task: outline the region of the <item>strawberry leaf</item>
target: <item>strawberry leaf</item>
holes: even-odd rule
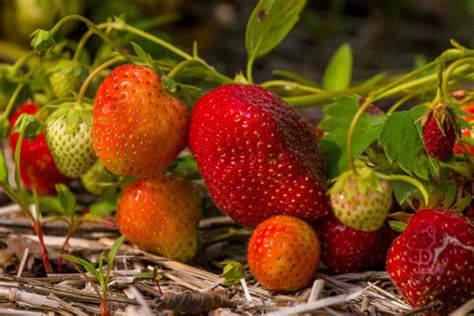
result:
[[[250,16],[246,30],[245,44],[249,58],[253,60],[266,54],[274,48],[283,40],[293,27],[298,20],[300,12],[302,11],[306,3],[306,0],[294,0],[290,1],[284,0],[260,0]]]
[[[332,57],[328,65],[325,70],[322,81],[322,89],[329,91],[336,91],[345,89],[349,87],[351,82],[352,72],[352,52],[350,47],[348,44],[344,44],[339,47]]]
[[[404,231],[407,226],[407,223],[400,221],[389,221],[389,226],[395,231],[401,233]]]
[[[391,114],[386,123],[383,131],[380,140],[383,145],[388,160],[392,163],[397,163],[402,170],[411,175],[414,174],[422,179],[429,180],[429,176],[437,173],[438,167],[436,163],[426,155],[423,142],[421,128],[417,123],[420,117],[424,114],[426,110],[423,106],[419,106],[407,111],[401,111]]]
[[[104,216],[112,214],[117,208],[117,205],[118,195],[113,195],[102,199],[90,205],[89,208],[90,212],[95,215]]]
[[[327,175],[329,179],[335,178],[348,168],[347,137],[352,120],[359,108],[359,97],[354,95],[352,96],[343,96],[335,98],[335,102],[329,105],[324,108],[324,117],[319,126],[325,133],[320,143],[324,153],[327,166]],[[381,133],[386,119],[386,115],[382,113],[374,115],[365,113],[360,117],[353,134],[353,160],[357,159],[372,143],[378,139]]]
[[[56,184],[56,189],[58,196],[59,201],[63,210],[64,214],[68,215],[72,215],[75,213],[76,207],[76,199],[74,195],[69,189],[68,187],[63,184]]]
[[[244,269],[243,265],[239,262],[233,261],[225,261],[220,263],[224,265],[223,271],[220,276],[224,278],[223,284],[227,286],[238,284],[243,277],[244,279]]]
[[[5,159],[3,151],[4,150],[0,150],[0,180],[2,184],[9,186],[8,174],[8,170]]]

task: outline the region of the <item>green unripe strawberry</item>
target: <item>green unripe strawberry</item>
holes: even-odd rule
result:
[[[65,175],[71,178],[77,178],[89,170],[96,160],[96,157],[92,145],[92,115],[90,110],[74,106],[70,104],[64,104],[61,108],[55,111],[47,120],[45,124],[46,138],[47,143],[53,155],[56,164],[59,170]]]
[[[95,195],[99,196],[103,195],[107,193],[111,187],[111,185],[108,185],[116,182],[118,178],[107,170],[100,162],[98,159],[93,166],[85,173],[81,177],[81,181],[85,189],[89,192]]]
[[[81,85],[86,76],[86,72],[84,68],[78,63],[67,60],[61,60],[49,71],[50,75],[49,80],[52,90],[54,94],[57,98],[64,98],[78,92]]]
[[[357,174],[351,170],[340,175],[334,185],[329,191],[331,204],[334,213],[339,220],[345,225],[358,230],[367,231],[373,231],[382,227],[388,215],[389,210],[392,204],[392,189],[387,181],[379,178],[371,168],[364,166],[357,168]]]

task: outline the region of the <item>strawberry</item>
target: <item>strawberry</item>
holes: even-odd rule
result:
[[[67,178],[61,174],[55,165],[53,157],[46,143],[44,131],[33,140],[23,139],[20,156],[20,177],[25,187],[29,189],[35,189],[39,195],[56,194],[55,185],[59,183],[63,183],[67,182]],[[11,116],[10,121],[12,129],[21,114],[25,113],[34,115],[39,109],[39,105],[29,103],[25,103]],[[16,150],[19,134],[11,132],[10,137],[10,144],[13,150]]]
[[[454,154],[457,155],[461,155],[466,151],[463,149],[466,149],[469,156],[474,156],[474,148],[472,145],[466,144],[460,144],[458,143],[454,145]],[[462,118],[467,121],[471,123],[474,119],[474,101],[460,107],[461,110],[468,113],[470,115],[462,116]],[[465,128],[461,130],[462,137],[463,136],[464,136],[470,139],[474,139],[474,129],[472,128]]]
[[[77,178],[86,172],[94,163],[96,159],[93,148],[92,125],[92,116],[89,110],[73,105],[72,108],[69,104],[65,104],[49,116],[45,124],[46,140],[53,154],[56,163],[60,171],[67,176],[71,178]]]
[[[258,225],[251,237],[248,246],[248,264],[253,275],[263,286],[272,291],[294,291],[299,290],[306,286],[313,276],[318,266],[320,253],[319,242],[316,234],[311,226],[302,220],[292,216],[283,215],[279,215],[266,220]]]
[[[161,174],[154,178],[141,179],[137,180],[125,189],[120,197],[116,216],[117,226],[122,234],[129,240],[144,250],[160,254],[174,260],[187,261],[195,255],[197,247],[198,229],[198,221],[200,216],[201,202],[201,194],[195,185],[186,179],[167,174]]]
[[[329,216],[315,227],[321,242],[321,260],[330,272],[337,274],[341,273],[358,272],[365,271],[383,266],[390,241],[386,232],[389,228],[381,228],[377,230],[368,232],[354,229],[344,225],[334,216]]]
[[[56,64],[50,71],[49,81],[54,94],[58,98],[64,98],[68,96],[78,92],[82,82],[85,78],[85,70],[78,64],[74,62],[67,60],[59,60]]]
[[[358,166],[358,172],[356,173],[350,170],[340,175],[333,187],[329,190],[331,203],[334,213],[339,220],[344,224],[352,228],[364,231],[373,231],[382,227],[388,214],[393,201],[392,194],[392,189],[387,181],[378,178],[371,168],[364,166]]]
[[[95,195],[100,196],[106,194],[109,190],[110,187],[111,189],[118,180],[116,176],[112,174],[97,160],[93,166],[85,173],[81,177],[81,181],[85,189],[89,192]]]
[[[294,110],[278,97],[262,87],[251,85],[228,84],[214,89],[199,99],[193,109],[188,143],[211,195],[219,208],[236,221],[244,225],[253,226],[274,215],[286,214],[312,221],[329,213],[330,209],[325,195],[326,189],[323,160],[313,128]]]
[[[457,133],[456,117],[452,110],[441,104],[437,106],[427,114],[423,120],[425,121],[423,125],[423,138],[425,149],[428,155],[441,161],[445,160],[452,154]]]
[[[158,176],[164,168],[168,166],[185,146],[189,120],[189,112],[183,103],[166,92],[162,86],[160,76],[152,69],[144,66],[132,65],[124,65],[113,70],[101,84],[96,95],[94,107],[94,148],[99,159],[105,167],[113,173],[118,175],[139,176]]]
[[[387,269],[393,282],[407,302],[415,308],[436,300],[443,302],[442,311],[446,314],[474,296],[474,225],[464,216],[440,209],[427,209],[418,211],[412,217],[403,233],[393,242],[387,257]]]

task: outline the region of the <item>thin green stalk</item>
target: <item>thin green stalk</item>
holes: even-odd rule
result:
[[[404,175],[385,175],[377,172],[377,176],[382,179],[384,179],[390,181],[400,181],[408,183],[416,187],[420,192],[421,193],[424,200],[425,205],[428,205],[429,201],[429,194],[424,185],[419,181],[411,177]]]
[[[170,70],[167,76],[171,79],[177,76],[177,75],[181,70],[190,65],[194,63],[203,63],[199,60],[195,59],[187,59],[179,63],[174,67]]]
[[[360,107],[358,111],[352,119],[347,138],[347,144],[348,162],[350,169],[352,169],[354,173],[358,173],[354,165],[353,152],[352,147],[353,140],[353,136],[355,129],[356,126],[359,119],[365,111],[371,104],[372,100],[369,98],[367,98],[362,106]]]
[[[181,50],[169,43],[162,39],[143,31],[139,29],[124,23],[112,22],[114,23],[110,23],[110,26],[118,30],[126,31],[137,35],[148,40],[157,44],[163,47],[184,59],[193,59],[193,57],[187,53]]]
[[[125,60],[123,57],[119,56],[114,58],[113,58],[103,63],[94,69],[88,76],[83,83],[79,91],[77,98],[77,102],[76,102],[78,106],[82,106],[83,99],[87,90],[88,87],[94,78],[103,70],[109,67],[114,64]]]
[[[32,57],[36,57],[36,53],[34,52],[29,52],[29,53],[25,55],[20,58],[11,66],[10,71],[13,73],[15,73],[29,61]]]
[[[22,185],[20,177],[21,150],[24,137],[24,128],[19,134],[14,155],[15,165],[15,181],[17,189],[17,190],[21,191],[22,189]]]
[[[402,98],[392,105],[389,109],[386,114],[389,115],[390,115],[394,112],[409,100],[415,97],[416,94],[408,94]]]
[[[253,82],[253,78],[252,71],[253,69],[254,59],[253,57],[249,57],[248,59],[246,72],[247,76],[247,79],[250,84],[254,83]]]
[[[260,84],[261,86],[266,88],[277,87],[281,87],[285,88],[285,86],[291,88],[297,88],[303,91],[315,93],[324,93],[325,91],[321,89],[304,85],[295,82],[282,80],[271,80]]]
[[[26,83],[22,82],[17,85],[17,86],[9,100],[8,104],[7,104],[6,108],[0,117],[0,120],[3,120],[8,118],[15,104],[16,100],[18,97],[22,89],[24,88],[25,84]]]
[[[449,80],[452,75],[453,75],[454,71],[462,65],[465,64],[474,64],[474,59],[473,57],[469,57],[467,58],[463,58],[455,61],[449,65],[446,69],[444,73],[441,89],[446,96],[450,94],[448,92]]]
[[[64,23],[71,21],[77,20],[82,22],[86,24],[86,26],[100,37],[109,45],[120,55],[124,58],[128,58],[127,57],[126,53],[111,39],[104,33],[90,20],[80,15],[70,15],[63,18],[59,21],[56,24],[50,31],[53,35],[61,28]]]

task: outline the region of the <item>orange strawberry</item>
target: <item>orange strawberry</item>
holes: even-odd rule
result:
[[[273,291],[295,291],[301,289],[308,284],[317,268],[319,263],[320,248],[318,239],[312,227],[302,220],[295,217],[284,215],[279,215],[266,220],[258,225],[251,237],[248,247],[248,263],[251,271],[255,278],[266,288]]]
[[[125,189],[120,198],[116,215],[117,226],[122,234],[129,240],[144,250],[159,254],[178,261],[187,261],[195,255],[197,247],[198,227],[201,205],[201,195],[198,189],[193,183],[186,179],[167,174],[162,174],[154,178],[137,180]]]
[[[93,120],[94,148],[99,159],[108,170],[117,175],[136,176],[157,176],[174,159],[185,146],[189,120],[189,113],[184,104],[166,92],[162,86],[160,76],[152,69],[144,66],[132,65],[123,65],[113,70],[104,80],[99,88],[95,98]]]

